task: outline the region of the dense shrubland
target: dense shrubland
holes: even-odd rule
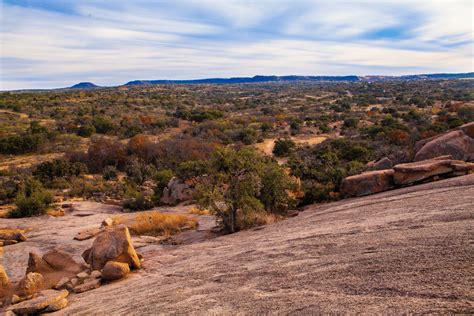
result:
[[[44,213],[52,202],[51,193],[72,197],[95,198],[105,196],[120,200],[128,211],[144,210],[160,204],[164,190],[173,176],[190,184],[195,192],[194,201],[215,214],[224,229],[229,232],[280,219],[292,208],[298,205],[337,199],[343,177],[367,170],[367,162],[387,157],[397,164],[413,159],[413,145],[418,140],[429,137],[474,120],[474,84],[470,80],[327,83],[304,82],[236,85],[179,85],[83,90],[61,90],[42,92],[0,92],[0,157],[6,161],[41,155],[62,155],[20,168],[0,168],[0,199],[2,203],[16,203],[16,209],[11,216],[30,216]],[[273,145],[265,154],[255,149],[262,145]],[[323,142],[310,143],[316,137],[328,138]]]

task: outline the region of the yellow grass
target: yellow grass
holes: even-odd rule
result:
[[[194,208],[194,207],[189,210],[189,214],[196,215],[211,215],[211,214],[210,210],[206,209],[204,209]]]
[[[169,236],[184,230],[197,228],[197,220],[181,214],[164,214],[157,211],[147,211],[138,213],[123,215],[117,215],[112,217],[115,224],[123,224],[127,226],[131,232],[131,233],[136,235],[147,234],[160,235]]]

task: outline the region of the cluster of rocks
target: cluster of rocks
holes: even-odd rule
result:
[[[180,202],[187,201],[191,199],[193,195],[193,190],[190,184],[182,181],[180,178],[173,177],[168,183],[164,189],[162,194],[161,201],[162,203],[170,205],[174,205]]]
[[[9,229],[7,230],[0,230],[0,247],[5,246],[16,244],[23,241],[26,241],[27,238],[23,235],[22,231],[14,229]]]
[[[105,282],[121,279],[129,274],[131,270],[140,268],[143,257],[136,253],[131,241],[131,237],[127,227],[123,226],[106,228],[94,241],[91,247],[82,254],[85,264],[79,264],[68,253],[58,250],[52,250],[41,256],[34,253],[30,253],[25,277],[19,283],[15,290],[10,282],[4,268],[0,265],[0,288],[4,294],[9,291],[15,294],[2,303],[13,304],[6,309],[11,313],[21,315],[55,311],[67,306],[68,302],[66,298],[70,293],[80,293],[98,288]]]
[[[343,196],[347,197],[368,195],[388,190],[393,188],[422,182],[435,180],[441,177],[451,177],[464,175],[474,171],[474,163],[470,163],[474,158],[474,122],[462,126],[455,130],[418,142],[415,146],[416,151],[415,162],[399,164],[392,167],[392,163],[388,158],[384,158],[377,162],[371,163],[369,167],[375,170],[348,177],[343,180],[341,186],[341,192]]]

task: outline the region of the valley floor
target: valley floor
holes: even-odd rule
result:
[[[145,255],[144,269],[123,280],[81,294],[70,296],[70,305],[58,314],[138,314],[174,313],[179,314],[196,313],[200,314],[315,313],[362,313],[366,314],[385,313],[473,313],[474,215],[474,174],[466,176],[387,192],[376,195],[317,206],[310,206],[298,216],[269,226],[176,247],[149,249]]]

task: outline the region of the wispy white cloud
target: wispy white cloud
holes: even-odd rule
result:
[[[396,2],[364,1],[257,1],[239,0],[123,1],[109,2],[86,0],[71,2],[60,0],[42,1],[42,5],[25,5],[20,1],[6,1],[3,5],[1,15],[1,89],[36,88],[65,86],[88,79],[102,85],[121,84],[129,80],[169,78],[173,79],[264,74],[401,74],[408,73],[473,71],[472,56],[472,2],[463,0],[443,1],[404,0]]]

